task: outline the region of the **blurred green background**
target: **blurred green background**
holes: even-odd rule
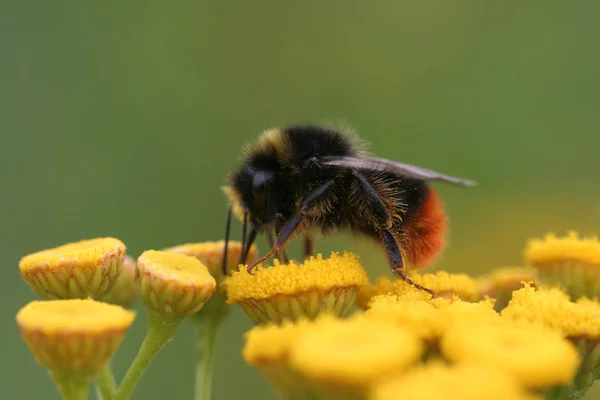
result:
[[[147,249],[222,238],[226,210],[221,189],[225,174],[238,164],[241,146],[266,128],[294,122],[343,122],[355,127],[376,154],[477,180],[480,186],[468,190],[437,184],[451,218],[449,245],[438,265],[449,270],[482,273],[495,267],[520,264],[527,239],[552,231],[600,232],[600,196],[598,150],[600,143],[600,54],[598,50],[600,1],[577,2],[385,1],[274,2],[154,1],[143,2],[2,2],[0,9],[0,213],[1,301],[2,325],[0,389],[6,399],[59,399],[58,394],[19,337],[13,314],[35,296],[18,274],[18,260],[25,254],[74,240],[109,235],[122,239],[135,257]],[[249,319],[237,308],[223,330],[216,369],[214,399],[273,399],[265,379],[241,360],[242,333],[251,327]],[[191,399],[193,389],[194,344],[190,322],[186,322],[147,372],[133,397],[139,399]],[[383,255],[366,243],[340,235],[319,243],[319,251],[351,249],[360,254],[372,277],[389,273]],[[115,359],[119,378],[135,354],[146,329],[143,308],[138,301],[139,316]],[[598,389],[587,398],[600,398]],[[296,242],[291,254],[300,254]]]

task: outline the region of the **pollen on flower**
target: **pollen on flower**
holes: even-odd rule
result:
[[[449,299],[436,298],[428,301],[411,298],[412,292],[401,296],[389,295],[379,295],[374,297],[369,304],[369,308],[365,311],[365,315],[369,318],[385,320],[394,322],[403,327],[408,327],[417,333],[426,341],[436,340],[457,321],[475,320],[481,323],[500,316],[493,310],[494,300],[486,300],[476,303],[465,302],[456,297]]]
[[[289,353],[289,362],[291,367],[317,385],[364,388],[391,374],[400,372],[410,367],[419,360],[423,352],[423,346],[416,334],[393,323],[380,320],[372,320],[359,315],[346,320],[335,319],[318,321],[305,329],[298,335]]]
[[[395,400],[400,399],[423,400],[479,399],[492,400],[541,400],[542,398],[529,394],[510,373],[489,366],[462,364],[449,366],[440,362],[435,362],[423,365],[407,372],[387,379],[374,387],[369,398],[373,400]]]
[[[244,359],[249,363],[256,366],[267,364],[280,363],[286,362],[289,351],[294,344],[298,335],[302,330],[308,324],[307,320],[300,320],[293,323],[289,321],[285,321],[280,325],[271,324],[265,325],[260,325],[253,328],[245,334],[245,344],[242,353]]]
[[[210,274],[205,266],[196,258],[171,252],[148,250],[137,259],[137,267],[136,280],[140,282],[142,299],[150,309],[164,316],[170,316],[176,318],[181,318],[195,313],[200,310],[216,289],[216,281]]]
[[[311,289],[318,289],[327,290],[337,287],[362,286],[368,283],[368,277],[357,257],[351,253],[338,254],[332,252],[331,257],[324,259],[321,255],[307,260],[302,264],[297,264],[292,261],[288,264],[282,264],[276,259],[273,266],[269,268],[258,267],[258,272],[254,275],[249,274],[244,270],[235,273],[227,280],[226,284],[228,295],[228,302],[233,303],[244,298],[263,299],[278,294],[293,294]]]
[[[18,312],[16,318],[22,337],[35,356],[38,363],[51,370],[63,373],[88,374],[97,372],[113,354],[121,343],[125,333],[132,323],[136,313],[117,306],[88,299],[74,299],[68,300],[32,301]]]
[[[524,282],[535,284],[538,278],[536,269],[526,267],[503,267],[495,270],[478,278],[477,281],[479,289],[479,294],[482,298],[486,296],[496,299],[496,309],[501,310],[507,305],[512,295],[512,292],[521,288]]]
[[[125,255],[126,247],[120,240],[113,238],[97,238],[67,244],[54,248],[37,252],[23,257],[19,264],[21,274],[25,281],[41,296],[49,299],[84,298],[97,298],[106,292],[119,272]]]
[[[310,329],[315,322],[304,319],[293,322],[285,321],[280,325],[269,324],[255,327],[245,334],[245,343],[242,354],[246,362],[256,367],[265,375],[282,398],[314,398],[313,388],[305,383],[305,379],[290,368],[288,361],[290,351],[295,345],[297,339],[305,330]],[[333,320],[334,316],[327,314],[322,314],[315,321]]]
[[[541,324],[549,328],[561,331],[566,337],[575,338],[600,339],[600,306],[598,302],[587,299],[581,299],[575,303],[571,302],[568,295],[563,291],[557,288],[545,289],[541,288],[537,289],[530,285],[526,285],[522,289],[515,291],[509,304],[501,313],[502,317],[515,320],[522,320]]]
[[[311,319],[323,312],[330,312],[340,316],[346,314],[354,302],[356,290],[368,283],[368,277],[357,257],[350,253],[338,254],[333,252],[330,258],[324,259],[321,255],[307,260],[302,264],[281,264],[276,260],[271,268],[259,268],[255,275],[247,273],[245,269],[234,273],[223,282],[228,294],[228,304],[236,303],[241,305],[249,316],[258,323],[271,322],[280,322],[286,319],[295,320],[305,317]]]
[[[564,287],[571,296],[578,298],[583,296],[592,297],[600,295],[600,242],[597,237],[580,238],[576,232],[571,232],[565,237],[557,237],[549,233],[544,239],[531,240],[525,250],[525,259],[527,264],[532,266],[538,270],[540,282],[548,285]]]
[[[466,301],[476,301],[479,297],[477,282],[466,274],[452,274],[445,271],[440,271],[436,273],[421,274],[414,272],[410,273],[410,278],[416,283],[435,291],[438,297],[450,298],[456,296]],[[377,278],[376,284],[366,286],[360,289],[357,298],[357,303],[361,308],[366,308],[371,298],[377,295],[401,295],[403,296],[407,293],[413,292],[415,297],[426,301],[431,295],[410,285],[402,279],[391,280],[388,276]]]
[[[597,237],[582,238],[575,232],[569,232],[566,237],[558,237],[553,234],[548,234],[542,239],[535,239],[530,241],[525,251],[525,258],[528,264],[536,266],[553,265],[566,262],[571,263],[584,264],[595,267],[600,267],[600,242]]]
[[[204,264],[215,279],[219,280],[223,279],[222,264],[225,241],[220,241],[210,242],[188,243],[179,245],[165,249],[164,251],[173,252],[195,257]],[[228,241],[227,265],[226,269],[228,273],[238,270],[238,262],[242,249],[242,243],[237,241]],[[254,244],[249,250],[246,262],[250,263],[257,259],[258,255],[258,249]]]
[[[546,389],[570,383],[574,378],[580,363],[580,357],[575,347],[568,341],[564,339],[560,333],[535,324],[498,319],[482,324],[467,321],[454,324],[444,335],[441,342],[442,354],[451,361],[461,363],[477,363],[503,369],[511,374],[525,386],[532,389]]]

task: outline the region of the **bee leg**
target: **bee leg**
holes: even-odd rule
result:
[[[306,235],[304,239],[304,258],[307,259],[313,256],[314,252],[314,242],[313,237]]]
[[[289,259],[287,255],[285,247],[284,247],[277,251],[276,255],[279,260],[285,264],[289,264]],[[284,222],[282,214],[278,214],[276,219],[275,228],[275,232],[279,233],[283,227]],[[275,243],[271,242],[271,246],[275,245],[273,244]]]
[[[363,193],[370,204],[373,215],[377,221],[380,231],[380,239],[386,250],[387,257],[393,272],[402,279],[412,286],[418,289],[423,290],[429,293],[434,297],[436,296],[435,291],[424,287],[411,280],[405,273],[403,261],[400,249],[396,240],[390,229],[392,224],[387,207],[377,191],[365,176],[357,172],[353,172],[354,177],[360,185]]]
[[[228,210],[228,212],[226,220],[226,224],[224,244],[222,262],[222,271],[224,275],[227,273],[227,265],[228,245],[230,233],[231,221],[232,211],[232,207],[230,206]]]
[[[248,215],[248,211],[245,207],[243,213],[242,235],[241,251],[240,254],[238,261],[238,265],[243,263],[245,254],[247,234]]]
[[[286,264],[290,262],[287,260],[287,256],[284,251],[286,250],[281,250],[276,252],[275,253],[275,257],[281,262]],[[275,236],[273,231],[269,231],[267,235],[268,240],[271,248],[274,246],[275,242]]]
[[[251,248],[255,241],[257,237],[258,231],[258,227],[257,229],[256,225],[252,224],[250,228],[250,232],[248,234],[247,240],[245,241],[245,245],[242,249],[242,252],[240,260],[238,264],[245,264],[249,253]]]
[[[389,230],[384,230],[381,234],[381,240],[383,243],[393,272],[409,284],[432,295],[432,298],[436,297],[436,292],[420,285],[411,280],[406,274],[403,265],[402,255],[401,254],[400,249],[394,236]]]
[[[284,224],[279,232],[274,244],[268,253],[256,261],[251,265],[246,268],[249,273],[258,265],[264,262],[273,256],[276,252],[280,251],[293,236],[300,226],[305,213],[312,202],[319,199],[325,195],[329,187],[334,181],[330,181],[320,186],[308,195],[303,201],[299,212],[292,217]]]

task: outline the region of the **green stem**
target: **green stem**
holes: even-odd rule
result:
[[[197,323],[196,349],[197,353],[196,358],[195,400],[210,400],[212,389],[212,381],[213,373],[216,357],[216,344],[220,325],[219,321],[209,320],[204,323]]]
[[[213,373],[216,359],[218,335],[222,324],[226,318],[229,310],[225,302],[225,295],[223,291],[217,291],[202,309],[191,319],[194,321],[196,329],[196,370],[195,393],[195,400],[210,400],[212,395],[212,389]]]
[[[115,397],[116,400],[128,400],[133,392],[136,385],[148,366],[157,354],[162,348],[173,336],[180,320],[172,321],[168,321],[163,318],[155,316],[149,310],[148,317],[148,330],[146,336],[136,357],[127,372],[119,388]]]
[[[106,363],[97,379],[96,384],[97,388],[101,395],[102,400],[113,400],[115,396],[116,392],[116,384],[112,369],[109,363]]]
[[[89,390],[91,383],[88,379],[76,376],[63,376],[59,374],[55,374],[51,373],[52,380],[54,381],[63,399],[64,400],[87,400],[89,395]]]

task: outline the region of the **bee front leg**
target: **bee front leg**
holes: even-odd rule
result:
[[[286,244],[293,236],[301,225],[304,215],[313,201],[320,199],[327,193],[327,190],[334,181],[328,181],[328,182],[320,186],[308,195],[303,201],[299,211],[284,224],[279,232],[274,244],[268,253],[256,261],[251,265],[247,267],[247,271],[250,273],[257,265],[262,263],[269,259],[277,252],[284,248]]]
[[[285,247],[283,247],[276,253],[276,257],[280,260],[285,264],[289,264],[289,260]],[[283,228],[284,221],[283,216],[282,214],[277,214],[275,224],[275,232],[278,234]],[[271,236],[270,241],[271,246],[272,248],[274,244],[274,240]]]
[[[378,224],[378,229],[380,233],[380,240],[385,248],[388,260],[393,272],[402,279],[412,286],[418,289],[423,290],[429,293],[435,298],[436,292],[420,285],[411,280],[406,274],[400,248],[394,235],[390,230],[392,223],[388,210],[383,200],[375,187],[371,184],[367,178],[358,172],[352,173],[362,189],[361,190],[371,207],[371,211]]]

